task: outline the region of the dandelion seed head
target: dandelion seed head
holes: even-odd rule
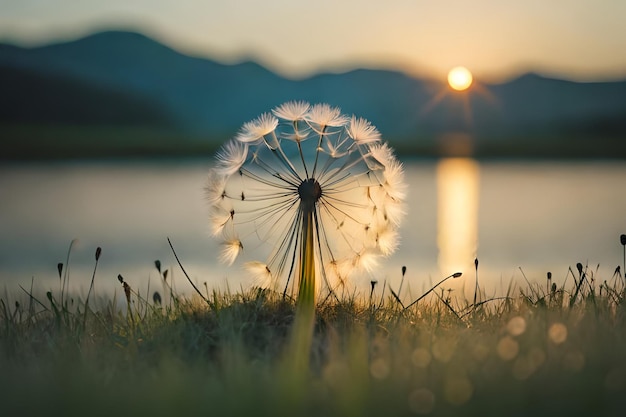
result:
[[[396,160],[393,150],[383,142],[377,129],[364,119],[342,115],[340,109],[324,104],[311,105],[302,101],[286,103],[250,122],[245,123],[235,139],[227,142],[217,154],[215,165],[210,171],[206,187],[211,233],[222,241],[221,261],[227,264],[241,261],[248,272],[259,284],[269,287],[294,282],[303,243],[302,233],[305,216],[310,215],[313,232],[314,261],[320,285],[332,290],[347,285],[355,275],[375,269],[380,258],[392,254],[398,247],[398,228],[404,213],[404,198],[406,194],[402,164]]]

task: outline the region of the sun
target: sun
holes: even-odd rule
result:
[[[473,77],[471,73],[466,67],[459,66],[450,70],[448,74],[448,82],[451,88],[458,91],[463,91],[469,88],[473,81]]]

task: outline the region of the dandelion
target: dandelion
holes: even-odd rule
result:
[[[323,286],[331,292],[346,284],[355,273],[374,269],[379,257],[391,255],[398,246],[398,227],[404,211],[403,203],[406,191],[402,167],[375,127],[365,119],[342,115],[339,109],[325,104],[312,105],[303,101],[286,103],[245,124],[235,137],[217,152],[215,166],[210,170],[206,191],[208,201],[211,232],[222,241],[221,260],[229,265],[241,260],[244,267],[265,286],[287,293],[288,289],[298,292],[298,303],[314,304],[315,294]]]

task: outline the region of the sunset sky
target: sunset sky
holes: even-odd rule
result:
[[[25,45],[37,45],[63,39],[72,39],[98,30],[121,29],[140,31],[183,52],[230,62],[251,58],[273,70],[290,77],[304,77],[313,73],[362,67],[396,68],[413,74],[444,78],[450,68],[459,65],[467,66],[476,76],[488,81],[504,80],[530,70],[576,80],[626,79],[626,31],[624,27],[626,0],[478,0],[437,1],[415,0],[323,0],[309,1],[287,0],[213,0],[209,1],[193,0],[3,0],[0,4],[0,40]]]

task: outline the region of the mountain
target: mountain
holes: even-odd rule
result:
[[[470,93],[452,93],[446,86],[432,80],[417,79],[400,72],[362,69],[336,74],[321,74],[302,80],[286,79],[252,62],[227,65],[203,58],[187,56],[138,33],[110,31],[98,33],[73,41],[31,48],[0,44],[0,88],[12,90],[10,95],[0,95],[0,123],[8,124],[20,122],[47,124],[79,123],[95,125],[143,125],[158,129],[170,129],[197,137],[231,137],[243,123],[287,100],[306,100],[312,102],[326,102],[341,107],[345,113],[353,113],[370,119],[388,139],[404,149],[420,148],[418,142],[433,145],[435,138],[452,133],[470,134],[477,142],[492,143],[528,140],[532,137],[555,141],[584,136],[588,142],[599,135],[605,138],[601,146],[622,143],[626,133],[626,82],[582,83],[547,78],[536,74],[528,74],[502,84],[476,86]]]
[[[164,128],[175,128],[176,124],[168,112],[155,103],[146,98],[128,93],[121,89],[109,89],[100,85],[80,80],[61,74],[45,74],[31,70],[0,66],[0,90],[2,94],[0,101],[0,122],[9,123],[34,124],[93,125],[118,125],[122,126],[149,125]]]
[[[27,49],[8,46],[0,46],[0,65],[58,75],[71,76],[82,81],[127,91],[145,97],[162,105],[188,129],[206,130],[214,126],[218,129],[225,124],[231,129],[239,117],[229,105],[215,105],[228,97],[230,85],[240,90],[247,88],[253,91],[254,83],[266,84],[280,81],[279,77],[253,63],[229,66],[202,59],[185,56],[140,34],[123,32],[104,32],[71,42]]]

